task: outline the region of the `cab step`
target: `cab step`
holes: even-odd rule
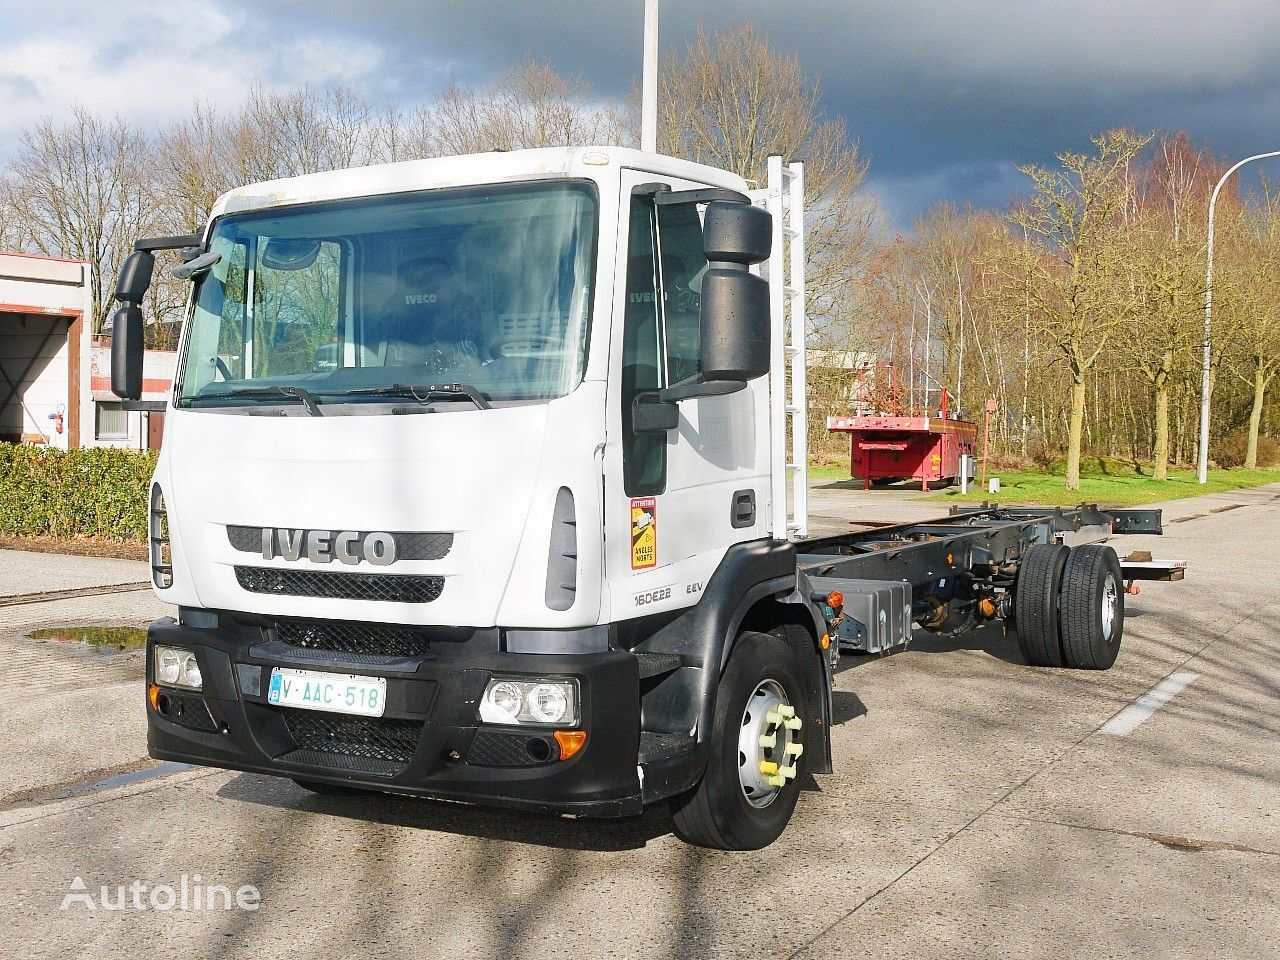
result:
[[[641,731],[638,758],[638,762],[643,765],[670,758],[692,751],[695,745],[695,739],[692,735],[684,734]]]
[[[633,654],[637,658],[639,669],[639,678],[643,680],[672,673],[683,665],[680,656],[669,654],[645,653],[638,652]]]

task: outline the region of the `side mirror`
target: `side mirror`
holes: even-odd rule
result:
[[[676,428],[679,423],[679,410],[676,403],[663,397],[662,392],[654,391],[637,394],[632,404],[631,431],[636,434],[662,433]]]
[[[704,220],[704,250],[709,265],[702,282],[700,326],[701,348],[701,380],[746,382],[769,373],[771,320],[768,281],[749,272],[748,267],[769,258],[772,240],[772,217],[766,210],[742,203],[716,200],[708,204]]]
[[[122,265],[114,295],[115,299],[123,303],[128,302],[140,304],[151,283],[155,261],[154,256],[150,251],[138,250],[130,254]]]
[[[124,302],[113,312],[111,325],[112,343],[111,366],[111,391],[123,400],[138,400],[142,393],[144,351],[143,346],[143,316],[140,306],[135,302]]]

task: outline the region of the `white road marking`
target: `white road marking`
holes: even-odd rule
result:
[[[1192,672],[1182,671],[1173,674],[1161,681],[1116,715],[1100,728],[1099,733],[1117,736],[1126,736],[1152,716],[1154,712],[1169,701],[1197,678],[1198,674]]]

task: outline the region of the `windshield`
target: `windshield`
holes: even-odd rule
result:
[[[295,403],[308,394],[322,405],[447,397],[430,387],[472,388],[486,401],[544,400],[566,394],[580,382],[585,365],[595,249],[596,209],[594,187],[577,181],[445,190],[308,205],[223,217],[216,222],[208,249],[220,257],[198,280],[177,401],[179,407]]]

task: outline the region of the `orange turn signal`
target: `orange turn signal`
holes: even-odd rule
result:
[[[825,650],[829,649],[830,643],[830,637],[828,633],[824,633],[820,639],[820,643],[821,649],[825,651]]]
[[[148,686],[148,701],[153,711],[159,712],[158,703],[158,698],[160,694],[160,688],[157,684],[153,683]]]
[[[587,738],[587,730],[558,730],[553,732],[560,749],[560,760],[567,760],[580,752],[585,745]]]
[[[833,609],[833,610],[842,608],[844,599],[843,594],[838,591],[832,591],[827,598],[827,605]]]

